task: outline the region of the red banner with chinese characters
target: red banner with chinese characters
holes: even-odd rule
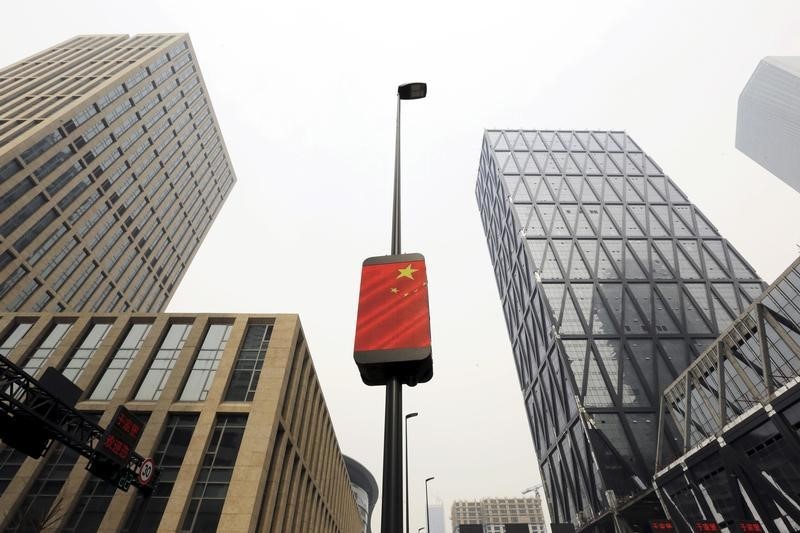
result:
[[[361,284],[358,308],[354,352],[424,348],[430,348],[431,342],[428,292],[425,262],[421,257],[417,260],[368,264],[366,261],[362,268]]]

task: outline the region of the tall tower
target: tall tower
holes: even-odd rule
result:
[[[797,148],[800,144],[800,57],[781,57],[771,56],[763,59],[758,65],[745,86],[739,98],[738,105],[736,137],[736,148],[799,192],[800,192],[800,152]]]
[[[163,311],[234,183],[235,178],[188,34],[78,36],[0,70],[0,310],[5,311]]]
[[[610,508],[631,524],[641,524],[660,510],[651,488],[656,454],[658,401],[661,393],[746,305],[761,294],[764,286],[753,270],[664,173],[623,131],[526,131],[485,131],[476,191],[538,459],[554,523],[572,522],[580,530],[606,530],[611,524]]]

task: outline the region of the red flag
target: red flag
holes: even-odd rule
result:
[[[407,258],[398,262],[402,256],[387,256],[383,258],[371,258],[363,263],[354,352],[364,352],[382,350],[393,350],[430,348],[431,339],[427,279],[424,259],[417,254],[408,254]]]

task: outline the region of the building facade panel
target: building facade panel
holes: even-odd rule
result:
[[[0,306],[7,311],[162,311],[236,180],[187,34],[125,36],[79,36],[0,71],[0,227]]]
[[[84,391],[76,408],[106,425],[121,404],[148,421],[136,452],[154,458],[163,474],[151,499],[115,489],[86,471],[87,459],[62,453],[56,444],[39,460],[24,458],[6,448],[0,448],[0,529],[18,530],[25,520],[50,520],[52,527],[66,531],[131,531],[138,527],[163,531],[212,531],[221,523],[226,531],[270,533],[301,531],[361,533],[362,524],[345,465],[297,315],[234,315],[45,313],[0,316],[3,353],[17,363],[32,354],[43,359],[41,368],[54,366],[73,379]],[[195,389],[206,394],[182,398],[200,360],[208,370]],[[59,324],[70,323],[70,342],[50,343]],[[242,354],[254,371],[247,374],[247,387],[241,388]],[[230,390],[245,390],[234,399],[227,397]]]
[[[658,403],[661,391],[764,289],[761,281],[747,263],[645,152],[623,131],[585,131],[493,130],[484,135],[476,192],[540,467],[554,522],[572,522],[580,529],[608,516],[608,512],[646,495],[655,468]],[[658,507],[654,497],[647,497],[642,505]]]
[[[661,417],[679,429],[677,442],[681,455],[674,462],[668,457],[660,458],[655,480],[659,496],[679,530],[688,532],[697,520],[712,520],[727,528],[742,520],[757,520],[769,531],[787,532],[800,530],[800,377],[800,262],[799,258],[751,305],[720,336],[663,394]],[[658,445],[663,448],[670,436],[661,430]]]

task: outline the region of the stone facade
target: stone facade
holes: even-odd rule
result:
[[[162,484],[173,483],[158,523],[158,531],[186,531],[193,512],[200,508],[197,525],[207,518],[203,506],[211,498],[207,482],[205,496],[197,497],[204,470],[222,465],[224,441],[219,446],[220,420],[246,417],[246,426],[228,446],[232,451],[226,482],[214,485],[218,502],[221,489],[224,500],[214,518],[224,532],[307,532],[360,533],[361,522],[337,440],[297,315],[187,314],[13,314],[0,317],[0,342],[4,356],[25,369],[57,323],[71,325],[43,363],[30,371],[37,376],[49,365],[63,371],[83,348],[90,331],[97,324],[108,323],[110,327],[74,380],[85,391],[76,408],[95,415],[105,427],[119,404],[149,419],[136,450],[141,456],[153,456],[160,465],[165,460],[157,449],[172,416],[187,415],[196,421],[185,451],[171,477],[162,477]],[[55,504],[59,511],[53,531],[121,531],[131,527],[133,514],[153,512],[152,501],[145,507],[133,488],[127,492],[111,490],[85,470],[87,460],[81,457],[72,465],[57,494],[30,499],[42,480],[37,480],[61,445],[54,444],[48,454],[38,460],[27,458],[12,474],[15,452],[0,449],[0,470],[9,480],[0,497],[0,529],[13,532],[21,514],[39,512]],[[133,325],[151,324],[107,400],[92,399],[108,368],[117,366]],[[185,396],[194,372],[202,371],[199,360],[213,361],[204,366],[216,369],[202,388],[203,400],[187,401]],[[156,401],[135,400],[152,382],[149,372],[160,368],[160,385],[152,387]],[[213,325],[225,330],[227,337],[217,344],[218,352],[210,348],[206,339]],[[173,326],[189,325],[176,348],[168,351]],[[237,382],[247,384],[248,395],[245,401],[231,401]],[[247,353],[258,354],[246,365]]]

